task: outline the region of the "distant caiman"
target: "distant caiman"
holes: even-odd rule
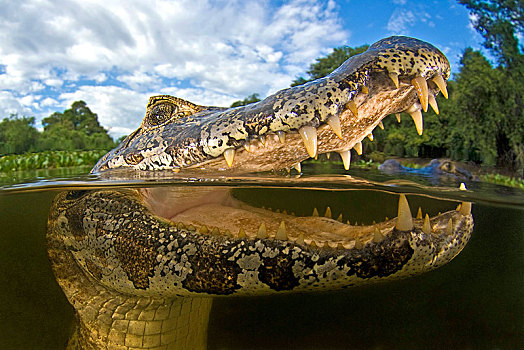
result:
[[[207,323],[213,297],[337,289],[404,277],[425,272],[449,262],[466,244],[474,227],[470,203],[462,203],[457,209],[432,217],[412,217],[405,195],[400,196],[397,218],[368,226],[353,226],[334,220],[328,212],[323,216],[300,217],[253,207],[234,199],[229,193],[196,186],[169,191],[158,187],[149,189],[73,190],[58,195],[52,206],[48,223],[48,252],[58,281],[77,313],[78,327],[68,346],[72,348],[149,349],[206,349]],[[422,110],[436,106],[435,94],[440,92],[447,98],[446,81],[450,74],[449,63],[443,54],[430,44],[408,37],[390,37],[373,44],[366,52],[350,58],[330,75],[303,85],[283,90],[257,103],[237,108],[204,107],[170,96],[155,96],[150,99],[145,117],[140,127],[97,163],[92,172],[106,174],[113,169],[129,171],[220,172],[225,175],[294,167],[300,172],[300,162],[319,153],[337,151],[348,170],[351,150],[362,153],[362,139],[369,136],[388,114],[406,112],[412,116],[418,133],[422,133]]]

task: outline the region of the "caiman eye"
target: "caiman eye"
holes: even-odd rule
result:
[[[177,106],[167,102],[162,102],[153,106],[148,112],[144,121],[144,126],[149,127],[153,127],[162,125],[166,123],[171,120],[173,116],[177,114],[178,109]]]

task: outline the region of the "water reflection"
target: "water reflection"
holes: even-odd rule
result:
[[[225,296],[278,294],[299,291],[322,291],[369,284],[415,275],[443,265],[455,257],[469,240],[473,225],[468,202],[456,207],[457,203],[410,197],[411,204],[425,201],[422,211],[413,218],[402,196],[379,191],[345,190],[311,187],[281,187],[170,186],[139,188],[107,188],[95,190],[74,190],[60,193],[53,203],[49,217],[48,236],[48,252],[57,280],[76,313],[77,327],[69,343],[70,347],[130,346],[134,348],[207,348],[207,327],[212,299]],[[318,182],[330,185],[334,182]]]

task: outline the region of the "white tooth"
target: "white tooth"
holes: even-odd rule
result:
[[[342,159],[344,167],[345,170],[349,170],[350,166],[350,161],[351,157],[350,150],[343,150],[338,152],[340,155]]]
[[[416,110],[416,111],[409,113],[413,120],[415,124],[417,132],[420,135],[422,135],[423,131],[423,118],[422,113],[420,110]]]
[[[384,130],[384,126],[382,121],[380,121],[378,125],[380,128],[380,129]]]
[[[259,136],[258,140],[259,140],[265,148],[267,141],[265,136]]]
[[[470,214],[471,212],[472,203],[470,202],[462,202],[461,206],[459,211],[461,215],[466,216]]]
[[[326,209],[326,211],[324,215],[324,217],[328,218],[332,218],[332,215],[330,207],[328,206]]]
[[[310,156],[310,157],[314,158],[316,156],[317,152],[317,131],[315,127],[311,126],[304,126],[299,129],[299,132],[301,136],[307,151]]]
[[[262,239],[263,239],[268,237],[266,228],[265,223],[262,223],[259,228],[257,234],[257,238]]]
[[[432,231],[430,223],[429,215],[427,214],[426,214],[422,228],[422,231],[427,234],[431,233]]]
[[[436,114],[438,115],[439,113],[438,105],[434,95],[430,91],[428,98],[429,105],[430,105]]]
[[[358,155],[362,155],[362,144],[361,142],[357,142],[354,146],[353,148],[355,149]]]
[[[224,150],[224,157],[229,168],[230,167],[232,166],[235,154],[235,149],[231,148]]]
[[[467,189],[465,183],[461,183],[459,187],[459,190],[464,191],[468,190]]]
[[[453,227],[452,218],[450,218],[447,225],[446,230],[446,234],[448,235],[452,235],[453,231]]]
[[[372,133],[369,133],[367,136],[370,141],[373,141],[374,139],[374,137]]]
[[[340,123],[340,119],[338,116],[334,115],[328,118],[326,122],[332,129],[335,134],[341,139],[342,139],[341,127]]]
[[[420,207],[419,206],[417,213],[416,219],[422,219],[422,212]]]
[[[246,238],[246,234],[243,228],[241,228],[239,229],[238,238]]]
[[[398,87],[399,89],[399,83],[398,74],[394,72],[390,72],[392,73],[389,73],[389,76],[394,83],[397,89]]]
[[[278,136],[280,143],[284,144],[286,139],[286,135],[285,132],[281,131],[277,131],[276,134]]]
[[[354,248],[357,249],[362,249],[363,247],[363,245],[361,241],[357,238],[355,241],[355,243]]]
[[[331,152],[327,152],[326,155],[327,160],[329,160],[331,155]]]
[[[428,90],[427,81],[421,76],[419,76],[412,79],[412,85],[416,88],[418,96],[424,112],[427,112],[428,106]]]
[[[379,228],[375,227],[373,241],[377,243],[382,241],[384,237]]]
[[[301,173],[301,164],[300,162],[296,164],[295,163],[294,168],[298,171],[296,172]]]
[[[353,101],[351,101],[347,103],[346,106],[352,113],[356,118],[358,115],[358,108],[355,102]]]
[[[448,94],[445,80],[443,78],[440,74],[437,74],[432,80],[438,87],[442,93],[445,98],[448,99]]]
[[[288,237],[286,231],[286,227],[284,221],[281,221],[280,225],[275,236],[275,239],[282,240],[288,240]]]
[[[244,146],[244,147],[247,152],[251,152],[250,147],[250,142],[248,141],[246,141],[243,146]]]
[[[401,117],[400,113],[395,113],[396,118],[398,123],[402,122],[401,121]]]
[[[319,217],[319,214],[317,208],[315,207],[312,214],[312,217]]]
[[[409,231],[413,228],[413,224],[412,217],[408,203],[405,195],[401,194],[399,199],[398,214],[396,224],[395,226],[397,230],[404,231]]]
[[[362,86],[361,91],[363,92],[361,93],[368,94],[369,92],[369,88],[367,86],[363,85]]]
[[[295,241],[296,244],[304,245],[305,243],[304,239],[304,235],[301,233]]]

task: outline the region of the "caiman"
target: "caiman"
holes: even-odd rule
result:
[[[213,297],[327,290],[378,282],[422,273],[447,263],[460,252],[470,237],[473,227],[470,203],[461,203],[457,209],[433,217],[413,218],[405,196],[400,194],[397,218],[368,226],[354,226],[331,219],[331,215],[304,217],[252,207],[235,199],[225,191],[194,187],[172,190],[157,187],[150,189],[73,190],[59,194],[52,205],[48,223],[48,251],[58,282],[76,311],[78,326],[69,347],[107,349],[206,349],[207,325]],[[361,154],[363,138],[368,137],[387,115],[404,111],[412,116],[418,133],[423,132],[421,111],[436,106],[435,95],[440,92],[447,98],[446,82],[451,72],[446,56],[430,44],[408,37],[390,37],[373,44],[366,52],[352,57],[326,77],[278,92],[260,102],[236,108],[224,108],[200,106],[171,96],[151,96],[142,125],[97,163],[92,172],[105,174],[116,169],[130,173],[158,171],[205,173],[214,171],[225,175],[296,167],[300,172],[300,162],[321,153],[337,151],[349,169],[351,148]]]

